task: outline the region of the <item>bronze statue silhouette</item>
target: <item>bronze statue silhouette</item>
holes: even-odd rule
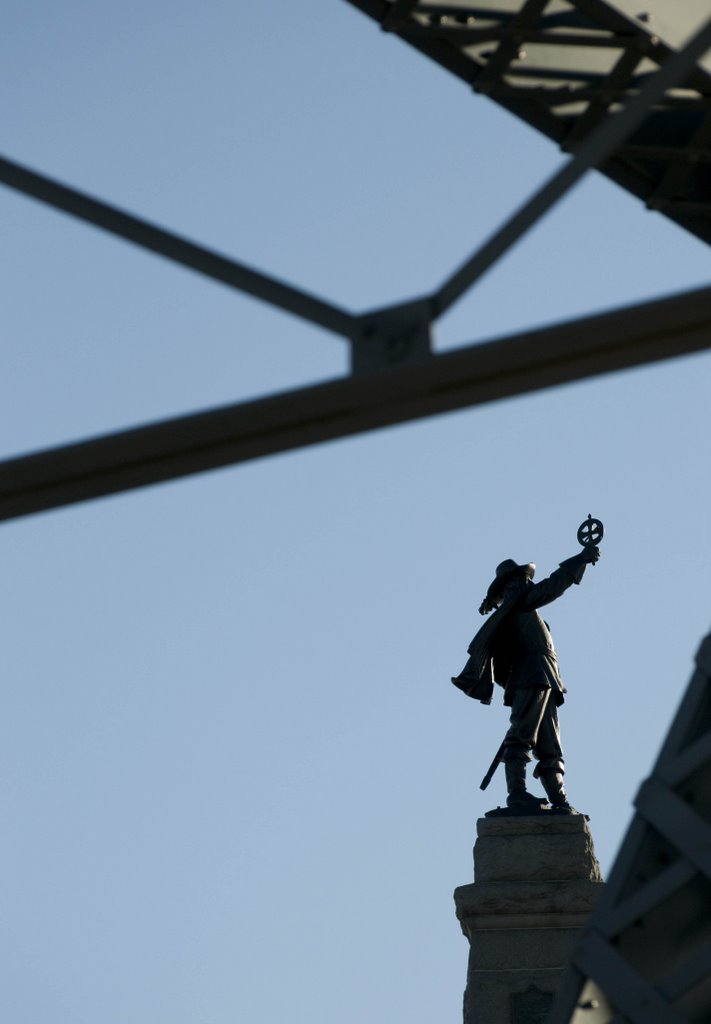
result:
[[[557,709],[564,701],[565,691],[550,630],[538,610],[560,597],[571,585],[581,583],[587,564],[595,564],[600,556],[598,544],[603,535],[602,523],[589,517],[578,530],[578,540],[584,546],[578,554],[566,560],[546,579],[534,584],[534,563],[519,564],[509,558],[500,563],[479,610],[483,616],[492,613],[468,647],[469,658],[463,671],[451,681],[469,696],[486,704],[491,703],[495,681],[504,688],[504,704],[511,708],[510,725],[503,742],[481,786],[485,790],[499,762],[504,762],[508,795],[506,810],[489,813],[529,814],[542,813],[576,813],[568,801],[563,782],[564,768]],[[536,797],[526,790],[526,767],[532,757],[538,761],[533,775],[542,783],[548,800]]]

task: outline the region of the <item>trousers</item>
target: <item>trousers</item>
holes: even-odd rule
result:
[[[557,710],[553,691],[549,688],[525,688],[514,691],[511,708],[510,724],[504,740],[504,761],[530,762],[532,755],[538,762],[533,775],[538,776],[541,771],[548,770],[564,773],[564,758],[561,744]]]

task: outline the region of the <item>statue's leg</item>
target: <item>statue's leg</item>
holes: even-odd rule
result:
[[[531,757],[531,751],[535,743],[548,692],[532,688],[514,691],[512,699],[510,725],[504,741],[504,758],[508,795],[506,804],[509,808],[538,810],[544,801],[526,791],[526,766]]]
[[[534,751],[538,764],[534,774],[539,778],[554,810],[560,813],[569,813],[573,810],[568,800],[563,781],[564,773],[564,763],[557,712],[554,700],[550,698],[542,718]]]
[[[507,788],[507,807],[515,809],[536,811],[540,810],[545,800],[530,793],[526,789],[526,762],[518,760],[506,760],[505,769]]]
[[[563,774],[550,769],[540,769],[538,775],[548,798],[552,806],[553,810],[563,813],[572,813],[573,809],[568,800],[567,794],[564,787]]]

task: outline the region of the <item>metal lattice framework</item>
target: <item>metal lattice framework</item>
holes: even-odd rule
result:
[[[383,26],[469,84],[476,92],[485,94],[554,140],[566,151],[574,153],[605,116],[628,102],[670,56],[686,29],[701,22],[709,8],[703,0],[685,0],[671,5],[667,0],[653,0],[645,4],[610,3],[599,0],[490,0],[481,4],[467,0],[416,2],[407,0],[349,0]],[[609,177],[707,242],[711,240],[711,149],[711,74],[700,66],[655,104],[648,117],[598,168]]]
[[[709,76],[698,64],[711,45],[711,21],[678,50],[601,0],[490,0],[486,7],[471,2],[420,3],[409,0],[349,0],[480,90],[490,93],[573,151],[572,158],[430,294],[358,315],[11,161],[0,158],[0,182],[106,231],[347,338],[352,350],[352,375],[342,380],[163,421],[0,463],[0,519],[7,519],[351,434],[707,348],[711,345],[711,289],[543,330],[464,347],[443,355],[432,354],[431,337],[434,323],[591,168],[598,167],[656,205],[664,197],[668,214],[703,238],[708,225],[699,206],[707,179],[699,168],[709,157],[707,148]],[[693,210],[677,207],[680,195],[693,196]],[[637,149],[647,135],[654,141],[642,157]],[[662,174],[652,182],[650,168]]]
[[[352,345],[352,374],[340,380],[160,422],[0,463],[0,519],[12,518],[302,446],[711,347],[711,288],[436,355],[431,350],[432,325],[593,166],[706,242],[711,242],[711,77],[703,65],[711,40],[708,0],[650,0],[641,12],[628,0],[490,0],[485,4],[462,0],[348,0],[383,26],[550,137],[572,157],[430,294],[358,315],[11,161],[0,158],[0,182],[57,209],[342,336]],[[654,770],[637,797],[635,819],[553,1011],[552,1024],[704,1024],[711,1017],[711,643],[709,636],[700,649],[696,672]]]
[[[550,1024],[702,1024],[711,1018],[711,634],[705,638],[697,654],[696,668],[650,777],[642,785],[635,801],[636,811],[604,891],[591,916],[585,932],[572,957],[571,968],[549,1019]]]

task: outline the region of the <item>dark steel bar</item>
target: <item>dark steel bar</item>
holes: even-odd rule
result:
[[[667,89],[679,83],[711,45],[711,19],[684,48],[666,61],[622,111],[607,118],[581,144],[575,156],[558,172],[554,175],[438,289],[432,298],[437,316],[446,311],[552,207],[591,167],[601,164],[634,130],[644,119],[652,105],[662,97]]]
[[[692,953],[665,978],[659,985],[659,989],[663,997],[672,1003],[691,991],[695,986],[708,980],[711,961],[711,942],[707,940]]]
[[[609,939],[613,938],[664,901],[670,898],[696,875],[696,867],[682,858],[662,870],[650,881],[648,881],[606,915],[598,915],[597,927],[601,934]]]
[[[259,400],[194,414],[10,460],[0,463],[0,519],[9,519],[349,435],[467,407],[613,371],[711,348],[711,288],[456,350],[392,371],[337,380]]]
[[[506,26],[506,35],[488,61],[478,77],[477,83],[481,85],[500,79],[517,53],[520,47],[519,36],[525,36],[525,29],[533,26],[544,10],[549,0],[525,0],[523,5]]]
[[[644,55],[641,49],[630,46],[622,52],[611,72],[601,84],[599,95],[590,102],[585,112],[577,118],[564,143],[564,148],[570,151],[578,140],[583,139],[605,119],[613,102],[613,96],[626,92],[625,86],[629,83]]]
[[[572,1016],[576,1009],[581,991],[586,979],[571,959],[558,985],[546,1022],[554,1021],[558,1024],[569,1024]]]
[[[651,145],[647,146],[640,144],[624,144],[618,151],[620,155],[629,157],[634,159],[643,158],[647,160],[659,161],[665,163],[681,158],[692,158],[695,163],[711,163],[711,151],[700,151],[693,147]]]
[[[0,182],[22,193],[211,278],[341,335],[350,336],[355,318],[348,312],[318,298],[159,227],[0,156]]]
[[[395,0],[389,5],[389,9],[381,21],[382,28],[387,31],[395,31],[410,19],[410,15],[414,12],[417,7],[419,0]]]
[[[601,89],[582,86],[568,93],[570,99],[565,99],[565,90],[550,90],[550,96],[545,89],[529,89],[531,95],[552,106],[559,106],[568,105],[579,100],[585,102],[596,99]],[[663,108],[667,110],[696,111],[707,111],[711,106],[708,96],[697,95],[693,96],[670,92],[663,99]],[[498,100],[499,91],[505,96],[513,95],[513,87],[497,87],[496,96]],[[614,102],[623,102],[627,95],[621,91],[618,95],[612,97]],[[626,142],[616,150],[616,154],[625,151]],[[635,87],[638,82],[632,81],[631,88]]]
[[[695,154],[704,154],[710,159],[709,145],[711,141],[711,114],[707,114],[691,137],[683,154],[671,160],[655,190],[649,198],[652,202],[683,197],[684,187],[691,176],[696,170],[696,165],[699,161]],[[689,159],[693,152],[694,160]]]
[[[413,21],[409,20],[395,29],[397,35],[416,49],[467,83],[471,83],[477,68],[465,53],[438,38],[433,32],[423,36],[411,31]],[[386,26],[391,5],[382,0],[345,0],[351,5],[381,25]],[[423,8],[419,5],[418,12]]]
[[[689,1024],[688,1018],[680,1013],[658,994],[656,988],[631,966],[618,950],[603,940],[593,929],[588,928],[573,954],[573,961],[577,970],[596,982],[622,1017],[631,1024]],[[575,1008],[574,1004],[567,1019],[571,1018]],[[551,1015],[551,1020],[559,1019]]]
[[[572,7],[584,16],[597,23],[603,22],[611,31],[622,34],[631,29],[634,31],[636,27],[626,14],[610,4],[608,0],[571,0]]]
[[[472,28],[462,25],[445,27],[414,23],[408,25],[408,36],[431,35],[460,47],[491,42],[498,42],[509,37],[511,30],[507,27]],[[628,42],[617,36],[604,32],[595,33],[577,34],[549,31],[527,29],[520,32],[526,44],[536,43],[554,47],[558,46],[588,48],[593,47],[624,49]]]
[[[651,777],[642,784],[635,800],[635,806],[643,818],[704,875],[711,882],[711,826],[697,812],[694,808],[658,779]]]

